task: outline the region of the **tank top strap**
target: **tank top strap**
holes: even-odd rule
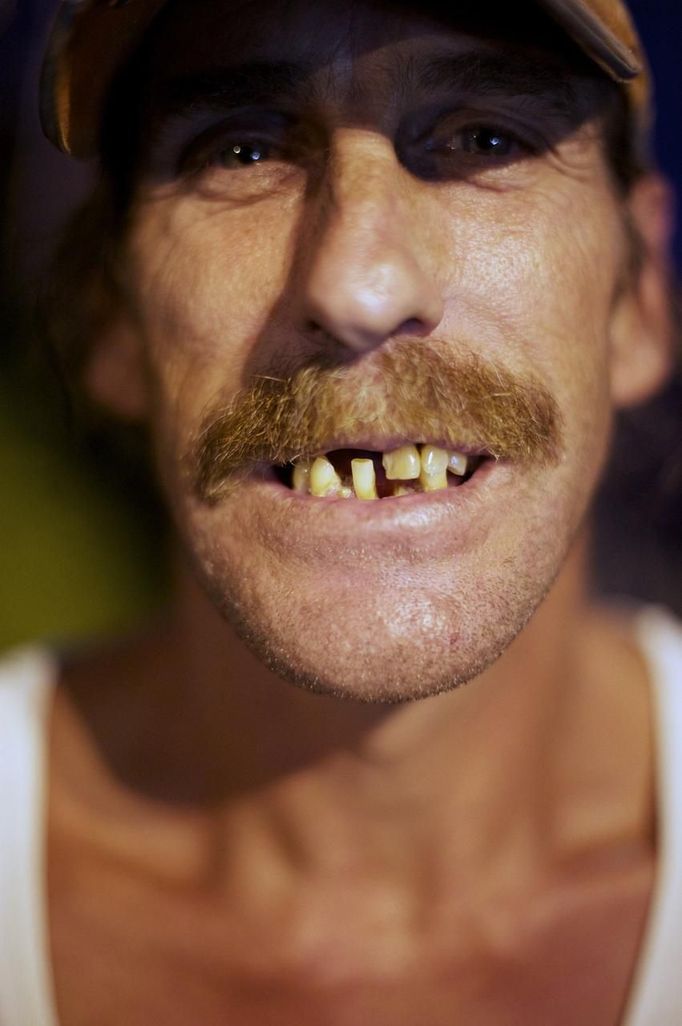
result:
[[[640,614],[637,627],[637,640],[649,666],[653,689],[653,714],[655,738],[658,812],[658,864],[652,907],[628,1016],[624,1026],[675,1026],[682,1021],[682,973],[680,965],[682,946],[682,626],[663,610],[649,609]]]
[[[56,674],[56,661],[43,649],[27,649],[5,656],[0,664],[0,1026],[57,1026],[47,932],[45,869],[46,747],[49,712]]]

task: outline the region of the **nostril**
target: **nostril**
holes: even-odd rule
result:
[[[429,335],[432,330],[432,326],[425,323],[421,320],[417,318],[407,318],[394,333],[395,336],[404,335],[412,337],[420,337]]]

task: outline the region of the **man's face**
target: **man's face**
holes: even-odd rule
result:
[[[355,698],[397,700],[431,694],[478,674],[508,647],[550,588],[583,519],[604,459],[610,424],[610,338],[623,280],[623,221],[595,124],[594,83],[556,75],[556,56],[482,40],[452,21],[388,5],[310,0],[223,3],[172,4],[153,45],[148,131],[127,244],[130,291],[149,380],[150,410],[160,470],[184,544],[209,595],[261,657],[284,677]],[[437,479],[383,481],[381,455],[407,445],[465,454],[470,477]],[[383,499],[309,495],[309,460],[328,453],[347,493],[352,458],[372,459]]]

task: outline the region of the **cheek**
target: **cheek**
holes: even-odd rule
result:
[[[294,232],[295,210],[281,204],[260,204],[258,217],[250,210],[236,211],[214,203],[171,197],[141,204],[135,215],[136,230],[130,242],[131,286],[148,361],[157,415],[173,423],[194,421],[217,393],[229,394],[241,387],[244,368],[285,286],[290,241]]]
[[[444,211],[443,222],[451,226],[447,242],[453,271],[449,286],[448,305],[453,328],[462,315],[493,325],[491,354],[519,373],[535,373],[550,389],[568,415],[584,420],[591,408],[598,419],[608,405],[609,328],[622,264],[623,231],[616,204],[606,182],[590,188],[567,180],[561,187],[554,181],[536,190],[530,203],[528,195],[479,190],[468,205]],[[458,260],[457,253],[466,254],[466,259]]]

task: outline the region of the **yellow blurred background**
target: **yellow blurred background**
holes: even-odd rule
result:
[[[0,650],[38,638],[60,643],[76,638],[122,631],[134,626],[162,602],[165,589],[160,525],[148,503],[132,494],[129,483],[119,480],[94,455],[83,451],[61,416],[57,405],[30,394],[31,386],[17,374],[4,373],[0,385]]]
[[[87,189],[92,171],[65,159],[43,140],[38,117],[38,83],[46,33],[58,0],[0,0],[0,650],[40,638],[59,644],[77,638],[126,630],[148,615],[164,598],[162,527],[148,495],[129,474],[117,474],[105,452],[88,446],[71,421],[68,406],[45,360],[29,355],[30,315],[40,278],[65,218]]]

